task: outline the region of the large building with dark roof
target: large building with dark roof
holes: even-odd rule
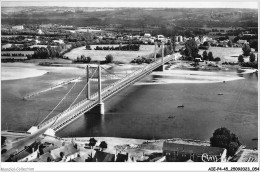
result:
[[[223,148],[206,146],[201,146],[184,144],[180,144],[168,142],[164,142],[163,145],[163,155],[166,156],[166,162],[185,162],[189,161],[198,162],[225,162],[226,160],[226,156],[227,150]]]

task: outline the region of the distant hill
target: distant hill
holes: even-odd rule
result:
[[[161,8],[98,8],[76,7],[1,7],[2,20],[2,24],[9,24],[13,25],[24,24],[45,24],[49,23],[82,26],[106,26],[116,24],[122,27],[149,27],[154,26],[167,28],[176,26],[183,27],[202,27],[206,25],[208,27],[258,27],[257,9],[229,9],[225,8],[221,9],[213,9],[209,8],[205,9],[185,8],[169,8],[165,9]]]

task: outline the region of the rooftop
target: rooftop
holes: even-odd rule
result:
[[[231,160],[233,162],[258,162],[258,150],[251,150],[247,149],[243,149],[235,155]]]
[[[114,154],[106,153],[107,152],[96,151],[95,155],[93,159],[93,161],[98,162],[114,162],[115,159],[115,155]]]

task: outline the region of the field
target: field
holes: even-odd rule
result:
[[[210,47],[208,51],[207,49],[207,52],[211,51],[213,54],[214,58],[219,57],[221,58],[221,62],[226,62],[224,61],[231,62],[237,62],[238,58],[239,55],[243,54],[242,48],[233,48],[217,47]],[[202,54],[204,50],[200,50],[199,53],[199,54],[203,55]],[[245,57],[245,61],[247,61],[246,59]]]
[[[133,59],[139,56],[145,56],[150,54],[154,52],[154,45],[141,45],[139,51],[124,51],[106,50],[95,50],[93,49],[97,46],[113,46],[111,45],[91,45],[92,50],[86,50],[85,47],[82,47],[76,48],[69,52],[64,55],[67,56],[71,59],[76,59],[78,55],[79,56],[83,55],[91,57],[92,60],[99,61],[105,60],[105,56],[109,54],[110,54],[114,57],[114,61],[118,61],[124,63],[128,63]],[[113,45],[115,47],[119,45]]]

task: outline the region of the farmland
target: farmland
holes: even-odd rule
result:
[[[93,50],[86,50],[86,48],[85,47],[81,47],[73,49],[73,50],[68,53],[65,54],[65,56],[67,56],[72,60],[77,58],[77,56],[79,56],[83,55],[91,57],[92,60],[96,61],[100,61],[105,60],[105,56],[109,54],[110,54],[114,57],[114,61],[116,61],[124,63],[128,63],[135,58],[139,56],[146,56],[154,52],[154,45],[141,45],[139,51],[121,51],[99,50],[95,50],[93,49],[97,46],[113,46],[115,47],[119,45],[91,45],[91,49]]]
[[[237,62],[238,58],[239,55],[243,54],[242,48],[232,48],[216,47],[210,47],[208,51],[207,49],[207,52],[211,51],[212,52],[214,57],[217,58],[215,57],[219,57],[221,58],[221,62],[226,62],[224,61],[231,62]],[[203,55],[202,54],[204,50],[200,50],[199,53],[199,54]]]

